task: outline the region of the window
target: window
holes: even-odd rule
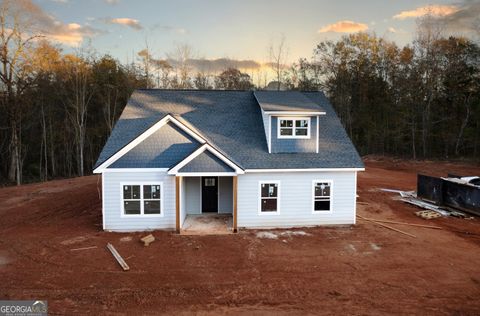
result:
[[[204,179],[205,183],[205,186],[215,186],[215,178],[206,178]]]
[[[161,184],[126,184],[122,185],[123,191],[123,206],[122,215],[128,216],[131,215],[161,215],[161,188],[162,190]]]
[[[331,211],[331,199],[332,185],[331,181],[313,181],[313,188],[314,199],[313,212],[320,212]]]
[[[278,138],[310,138],[309,124],[310,126],[310,118],[298,118],[294,119],[280,118],[278,120],[279,129],[278,127]]]
[[[266,213],[264,214],[273,213],[278,213],[279,209],[279,182],[268,181],[270,182],[260,182],[260,213]]]
[[[141,209],[140,205],[141,201],[140,192],[140,186],[138,185],[124,185],[123,188],[123,196],[124,214],[128,215],[133,214],[139,214],[141,213]]]

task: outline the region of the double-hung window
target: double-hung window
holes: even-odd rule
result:
[[[313,181],[313,212],[328,212],[332,210],[332,181]]]
[[[279,212],[279,182],[272,181],[260,182],[260,214],[274,214]]]
[[[162,215],[161,204],[161,192],[162,184],[158,183],[158,184],[122,184],[123,197],[122,206],[123,204],[122,215],[126,216],[135,215]]]
[[[278,138],[310,138],[310,118],[278,118]]]

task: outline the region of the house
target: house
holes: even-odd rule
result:
[[[137,231],[161,229],[174,229],[180,231],[187,216],[206,213],[230,214],[233,218],[232,229],[307,226],[355,223],[357,172],[365,170],[362,161],[343,128],[330,103],[322,92],[272,91],[218,91],[164,90],[135,90],[100,155],[93,172],[102,174],[103,228],[110,231]]]

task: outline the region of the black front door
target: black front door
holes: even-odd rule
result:
[[[218,177],[202,177],[202,212],[218,212]]]

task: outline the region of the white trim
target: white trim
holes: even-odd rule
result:
[[[304,168],[302,169],[245,169],[244,172],[247,173],[257,173],[268,172],[266,173],[273,172],[313,172],[317,171],[322,172],[331,172],[333,171],[338,172],[345,171],[343,172],[360,171],[365,171],[365,168]]]
[[[357,172],[355,172],[354,181],[354,186],[355,184],[354,191],[354,202],[353,219],[353,224],[356,224],[356,220],[357,204]]]
[[[203,144],[206,143],[206,140],[182,123],[170,115],[168,114],[160,120],[137,137],[126,145],[105,161],[99,166],[93,170],[93,173],[99,173],[104,172],[105,169],[124,155],[144,140],[150,136],[170,121],[201,143]]]
[[[190,176],[192,174],[206,174],[201,172],[189,173],[190,172],[183,173],[179,173],[179,170],[206,150],[210,151],[214,155],[228,165],[233,169],[234,169],[236,174],[243,174],[244,172],[243,170],[226,157],[210,145],[207,143],[205,143],[195,151],[180,162],[169,170],[167,174],[174,175],[181,174],[186,176]],[[232,172],[226,172],[221,174],[227,175],[232,174]]]
[[[105,190],[104,179],[105,175],[101,174],[102,184],[102,197],[101,195],[102,203],[102,227],[104,231],[105,229],[105,220],[106,222],[105,213]]]
[[[268,115],[267,114],[268,118],[268,149],[270,154],[271,152],[271,133],[272,125],[271,127],[272,123],[271,124],[272,120],[272,116]]]
[[[183,172],[179,172],[174,175],[185,177],[211,177],[230,176],[235,176],[238,174],[234,172]]]
[[[292,117],[278,116],[277,119],[277,138],[280,139],[310,139],[311,137],[311,118],[309,117]],[[281,135],[281,129],[280,122],[283,120],[288,120],[292,121],[292,135]],[[304,120],[308,121],[307,130],[307,135],[296,135],[296,121],[301,121]]]
[[[104,170],[103,173],[108,173],[113,172],[111,173],[122,172],[166,172],[170,169],[166,168],[108,168]]]
[[[165,210],[164,209],[164,200],[163,181],[155,182],[127,181],[129,182],[120,182],[120,218],[137,218],[160,217],[164,217]],[[140,185],[140,214],[128,214],[130,215],[125,214],[124,210],[123,187],[125,185]],[[145,185],[160,185],[160,214],[144,214],[144,208],[143,187]]]
[[[300,111],[266,111],[264,112],[270,115],[285,115],[296,116],[315,115],[324,115],[327,113],[323,111],[322,111],[300,112]]]
[[[258,188],[258,215],[263,216],[276,215],[280,215],[281,188],[281,184],[280,180],[261,180],[257,183],[259,183]],[[262,198],[261,194],[262,188],[262,184],[277,184],[277,198],[276,196],[277,202],[277,211],[275,212],[262,212],[261,209],[261,204]]]
[[[316,134],[316,153],[319,153],[319,117],[317,114],[316,119],[316,127],[317,125]]]
[[[332,214],[333,212],[333,180],[328,179],[321,179],[317,180],[312,180],[312,197],[311,195],[312,201],[312,214],[318,215],[323,214]],[[330,185],[330,197],[329,195],[330,201],[330,208],[328,211],[322,210],[316,211],[315,208],[315,183],[317,183],[318,182],[322,182],[329,183]]]

